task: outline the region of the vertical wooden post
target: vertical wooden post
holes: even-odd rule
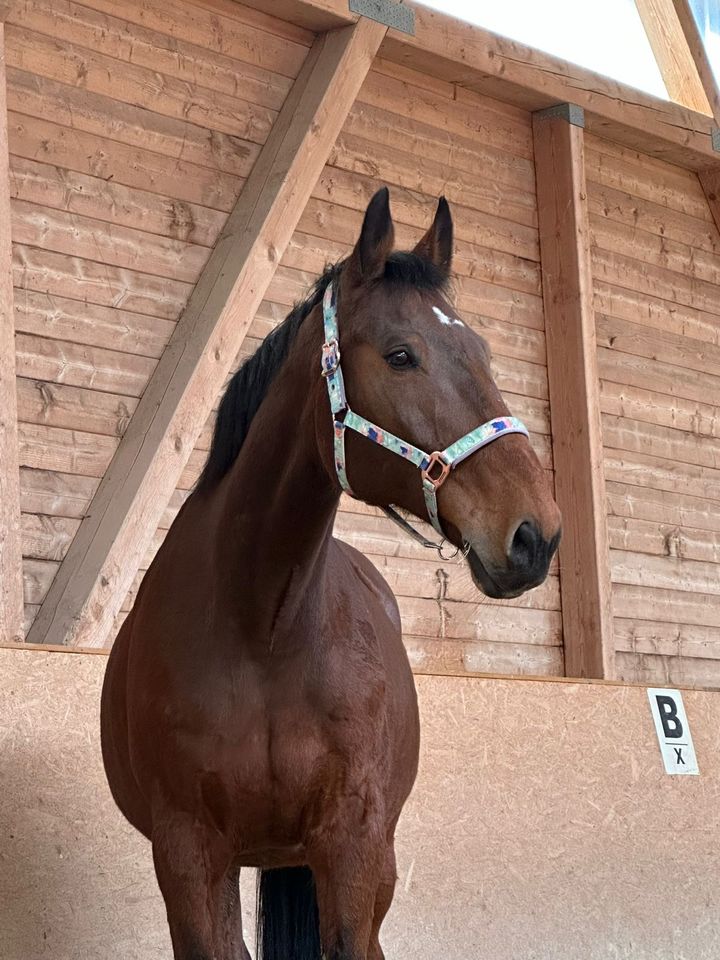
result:
[[[20,498],[18,458],[12,266],[7,112],[3,23],[0,21],[0,641],[22,640],[23,624],[23,593],[20,521]]]
[[[563,517],[563,538],[559,554],[566,671],[569,676],[607,678],[614,676],[614,652],[611,603],[611,591],[597,363],[584,158],[584,117],[582,109],[568,103],[533,114],[533,123],[541,258],[556,495]]]

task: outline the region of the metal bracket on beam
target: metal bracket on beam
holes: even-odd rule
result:
[[[556,118],[564,119],[569,123],[584,129],[585,123],[584,109],[576,104],[568,103],[562,103],[534,112],[533,116],[540,120]]]
[[[349,10],[404,33],[415,36],[415,15],[412,9],[392,0],[349,0]]]
[[[711,141],[713,150],[720,153],[720,129],[716,128],[712,128],[711,133]]]

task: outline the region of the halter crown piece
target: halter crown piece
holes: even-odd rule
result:
[[[343,376],[340,364],[339,332],[335,297],[332,282],[326,288],[323,300],[323,316],[325,341],[322,347],[321,372],[326,381],[334,424],[334,454],[337,476],[343,490],[354,496],[348,481],[345,452],[345,431],[349,428],[415,464],[420,469],[427,513],[431,524],[445,541],[445,535],[438,517],[437,491],[458,464],[483,447],[505,435],[516,433],[528,436],[528,430],[519,419],[512,417],[501,417],[490,420],[463,436],[444,450],[428,453],[382,429],[350,409],[346,396]],[[427,539],[402,518],[393,507],[385,507],[384,512],[416,540],[426,546],[441,550],[442,546]]]

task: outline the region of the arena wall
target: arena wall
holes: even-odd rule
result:
[[[385,953],[392,960],[652,960],[715,960],[720,932],[716,853],[720,839],[720,705],[714,693],[685,690],[684,699],[698,758],[701,776],[669,776],[664,773],[645,689],[634,685],[418,676],[423,742],[419,780],[398,826],[398,891],[384,930]],[[0,794],[0,914],[0,957],[11,960],[165,960],[171,948],[161,899],[154,879],[150,845],[122,819],[109,794],[100,760],[98,710],[105,655],[1,650],[0,663],[6,693],[0,706],[3,788]],[[249,871],[242,885],[249,938],[252,942],[253,878]]]

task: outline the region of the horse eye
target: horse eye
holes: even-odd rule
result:
[[[408,349],[400,349],[390,352],[385,358],[388,364],[395,369],[401,369],[413,367],[417,365],[415,358]]]

